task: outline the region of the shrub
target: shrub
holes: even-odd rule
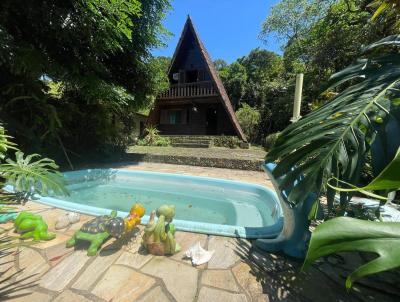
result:
[[[149,125],[145,130],[146,136],[142,139],[138,140],[137,144],[140,146],[170,146],[171,142],[169,138],[160,136],[159,131],[155,126]]]
[[[280,134],[280,132],[276,132],[276,133],[269,134],[265,139],[264,143],[264,147],[266,151],[267,151],[271,150],[274,146]]]
[[[250,142],[254,142],[255,138],[256,140],[258,130],[258,126],[260,122],[261,117],[260,112],[256,109],[244,103],[242,107],[236,113],[237,118],[247,137]]]
[[[219,147],[224,147],[233,149],[234,148],[240,147],[241,140],[234,136],[223,136],[222,134],[222,136],[215,138],[214,139],[214,146]]]

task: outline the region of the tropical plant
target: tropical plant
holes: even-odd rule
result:
[[[37,154],[33,154],[25,156],[20,150],[15,153],[15,161],[9,158],[5,160],[7,161],[0,165],[0,172],[7,181],[7,183],[13,186],[14,193],[22,193],[25,200],[31,198],[36,194],[42,194],[47,195],[49,194],[64,195],[68,193],[67,188],[66,190],[64,179],[61,173],[57,171],[58,167],[53,160],[46,158],[42,158],[35,161],[35,159],[41,156]]]
[[[13,186],[13,193],[9,193],[1,192],[0,197],[0,203],[12,203],[16,201],[20,201],[25,202],[36,194],[46,195],[49,194],[56,194],[63,195],[68,194],[62,174],[57,171],[58,167],[53,160],[46,158],[42,158],[34,161],[41,156],[37,154],[32,154],[24,157],[24,153],[16,149],[16,145],[9,141],[4,128],[0,125],[0,149],[5,151],[0,152],[0,159],[6,160],[0,163],[0,176],[2,180],[1,187],[5,183]],[[5,152],[9,149],[13,149],[17,150],[15,155],[16,159],[5,158]]]
[[[379,140],[383,144],[388,143],[387,137],[391,135],[385,131],[377,131],[386,127],[389,122],[399,125],[400,121],[398,91],[400,80],[400,57],[396,51],[383,51],[383,46],[399,47],[400,36],[390,36],[366,47],[363,52],[364,57],[359,59],[354,64],[332,76],[330,88],[342,88],[335,98],[288,127],[282,132],[274,148],[267,156],[267,161],[277,161],[277,166],[273,173],[281,190],[287,190],[296,179],[298,181],[291,191],[287,199],[293,204],[302,203],[307,195],[303,192],[316,192],[316,199],[323,191],[327,179],[333,176],[348,183],[356,184],[366,156],[374,140]],[[334,189],[328,188],[327,196],[329,208],[333,209]],[[343,202],[348,201],[349,195],[343,192],[340,197]]]
[[[379,191],[383,190],[387,191],[396,190],[400,188],[400,148],[399,148],[394,158],[387,167],[386,166],[380,174],[366,186],[360,188],[348,183],[334,177],[328,180],[328,186],[336,191],[343,192],[359,192],[370,197],[385,201],[386,202],[389,198],[370,192],[373,191]],[[331,180],[335,181],[335,182],[346,187],[339,187],[331,185],[330,182]]]
[[[138,141],[138,145],[145,146],[168,146],[172,143],[171,142],[169,138],[160,136],[160,132],[156,127],[152,125],[148,125],[145,129],[146,134],[144,138]]]
[[[346,283],[346,287],[350,288],[354,281],[366,276],[395,268],[400,267],[400,252],[399,248],[400,242],[400,223],[396,222],[379,222],[365,221],[353,218],[341,217],[324,222],[315,229],[312,235],[307,255],[304,264],[305,269],[314,261],[319,258],[333,253],[344,252],[352,252],[356,251],[377,253],[379,257],[363,265],[347,277]],[[395,190],[400,189],[400,147],[395,157],[379,175],[369,184],[362,188],[358,188],[352,185],[350,189],[339,188],[331,186],[334,190],[345,191],[357,191],[366,195],[386,200],[387,198],[368,192],[372,190]]]
[[[7,151],[11,149],[15,149],[15,144],[9,141],[10,136],[6,135],[6,132],[3,126],[0,123],[0,160],[2,160],[5,158],[6,154]]]
[[[304,263],[304,268],[306,268],[318,258],[334,253],[345,252],[370,252],[378,254],[379,257],[361,266],[349,275],[346,280],[346,288],[350,288],[354,281],[369,275],[400,267],[400,223],[388,222],[375,222],[346,217],[340,217],[327,221],[316,227],[312,235],[306,259]]]
[[[398,15],[398,11],[400,11],[400,2],[397,0],[373,0],[368,6],[375,10],[375,12],[371,20],[375,20],[379,18],[385,18],[389,20],[393,24],[392,26],[398,29],[400,26],[400,20]]]

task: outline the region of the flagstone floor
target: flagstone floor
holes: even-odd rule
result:
[[[75,248],[65,248],[65,241],[86,221],[93,217],[81,214],[81,221],[64,230],[56,231],[54,227],[57,217],[66,211],[34,202],[28,202],[23,209],[40,214],[49,225],[49,230],[57,234],[56,239],[16,249],[12,249],[0,259],[1,279],[5,280],[0,283],[0,300],[40,302],[55,301],[59,302],[92,301],[189,302],[193,301],[202,302],[227,301],[231,302],[298,301],[397,301],[381,291],[371,290],[371,286],[359,287],[349,293],[344,289],[344,275],[352,267],[347,267],[348,262],[356,266],[361,260],[334,257],[330,260],[319,263],[306,272],[300,272],[302,263],[280,255],[264,253],[252,247],[250,242],[246,240],[182,232],[177,232],[176,238],[182,247],[181,253],[168,257],[149,256],[141,246],[141,238],[144,226],[139,226],[131,237],[118,240],[111,239],[105,243],[96,257],[87,257],[84,245],[79,245]],[[127,167],[133,169],[156,169],[160,171],[182,173],[239,179],[243,179],[241,171],[222,171],[226,169],[173,166],[175,165],[147,164]],[[183,256],[185,250],[198,242],[207,249],[216,251],[213,257],[206,265],[195,267]],[[265,179],[265,173],[247,171],[245,180],[270,185]],[[0,228],[9,228],[12,235],[12,223],[0,224]]]

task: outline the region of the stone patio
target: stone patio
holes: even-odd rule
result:
[[[40,302],[55,301],[114,301],[165,302],[169,301],[188,302],[193,301],[202,302],[225,301],[233,302],[296,301],[399,301],[397,286],[398,274],[384,275],[378,279],[368,278],[357,284],[353,291],[347,292],[344,287],[345,276],[363,260],[359,257],[347,255],[330,257],[316,264],[306,272],[301,272],[301,262],[276,254],[267,254],[254,248],[248,240],[181,232],[177,232],[176,237],[182,248],[181,253],[168,257],[149,256],[140,244],[144,226],[139,226],[131,237],[118,240],[111,239],[105,243],[96,257],[87,257],[85,249],[86,245],[79,245],[75,248],[65,248],[65,241],[86,221],[93,217],[81,214],[81,221],[64,230],[58,231],[54,229],[55,219],[65,211],[30,201],[23,209],[41,214],[48,223],[50,231],[57,233],[57,239],[11,250],[0,258],[1,277],[4,281],[0,285],[0,301],[36,301]],[[228,170],[229,174],[220,169],[191,167],[187,169],[183,166],[146,164],[141,166],[127,167],[133,169],[156,169],[160,171],[222,177],[241,180],[243,171]],[[193,267],[189,261],[183,257],[184,250],[198,242],[207,249],[216,251],[210,262],[199,267]],[[265,174],[260,172],[246,172],[246,180],[269,185],[265,178]],[[13,236],[12,223],[0,225],[4,229],[10,229],[9,233]]]

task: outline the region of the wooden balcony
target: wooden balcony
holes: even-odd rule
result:
[[[171,85],[169,89],[161,93],[158,97],[160,99],[173,99],[199,97],[205,97],[216,96],[218,95],[217,91],[214,86],[214,84],[210,81],[204,81],[202,82],[198,82],[181,84],[177,84]]]

